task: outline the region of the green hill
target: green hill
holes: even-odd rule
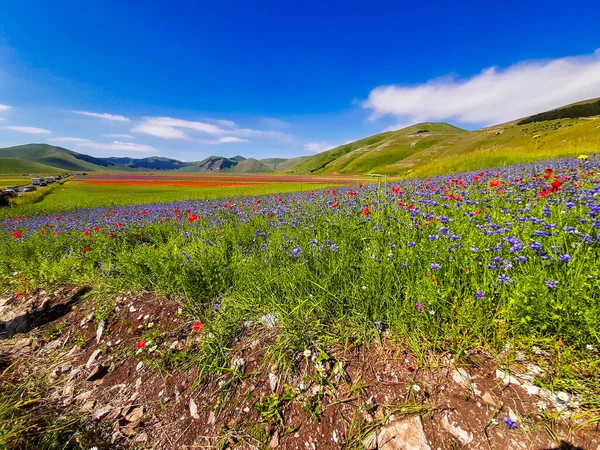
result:
[[[0,174],[23,174],[46,175],[61,174],[67,171],[32,161],[9,157],[0,157]]]
[[[86,171],[90,172],[111,170],[113,164],[100,159],[78,153],[61,147],[53,146],[46,144],[28,144],[0,149],[0,157],[11,158],[16,158],[42,164],[67,171]]]
[[[229,169],[230,172],[235,173],[262,173],[271,172],[272,170],[259,160],[253,158],[249,158],[239,162],[234,166]]]
[[[576,156],[583,153],[594,153],[600,151],[600,117],[580,118],[534,122],[518,125],[517,121],[473,131],[465,131],[445,123],[430,123],[414,125],[397,131],[383,133],[329,150],[303,160],[289,168],[288,172],[321,174],[328,173],[344,173],[385,174],[395,176],[425,176],[490,167],[564,156]]]
[[[293,173],[376,173],[384,171],[386,167],[397,163],[407,157],[446,139],[466,133],[466,131],[446,123],[421,123],[400,130],[382,133],[323,152],[303,160],[289,169]]]

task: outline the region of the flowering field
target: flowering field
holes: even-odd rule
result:
[[[249,316],[275,314],[287,330],[282,348],[296,351],[319,343],[343,329],[356,336],[369,336],[385,328],[432,346],[502,345],[506,339],[520,338],[539,346],[558,341],[585,352],[598,347],[600,323],[600,172],[600,158],[557,160],[484,171],[381,185],[364,185],[300,193],[74,210],[56,214],[7,217],[0,225],[0,272],[5,289],[21,291],[39,285],[91,284],[112,289],[147,290],[185,298],[188,312],[225,340]]]

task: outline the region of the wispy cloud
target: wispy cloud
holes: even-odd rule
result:
[[[28,134],[48,134],[52,133],[51,131],[46,129],[34,127],[26,126],[5,126],[4,129],[15,131]]]
[[[100,113],[84,111],[72,111],[73,113],[92,117],[112,121],[124,122],[128,122],[131,120],[124,116],[120,115],[116,115],[105,113]]]
[[[304,147],[305,151],[312,153],[318,153],[331,149],[335,147],[335,145],[323,141],[319,141],[317,142],[311,142],[304,144]]]
[[[442,120],[456,120],[463,123],[490,125],[516,119],[578,101],[600,96],[600,49],[591,55],[577,56],[557,59],[524,61],[506,68],[491,67],[472,77],[465,79],[450,77],[431,80],[424,84],[413,86],[401,86],[391,85],[378,87],[371,91],[367,100],[362,103],[363,107],[372,110],[372,120],[389,115],[400,119],[403,123]]]
[[[281,129],[289,128],[291,125],[287,122],[283,120],[277,118],[267,117],[263,117],[265,118],[261,118],[261,122],[266,126],[270,128],[274,128]]]
[[[243,139],[236,137],[224,137],[219,139],[219,143],[237,143],[248,142],[248,140],[247,139]]]
[[[230,135],[246,137],[258,137],[275,139],[285,142],[290,142],[294,140],[290,135],[277,131],[267,131],[244,128],[238,128],[234,127],[235,123],[230,121],[216,121],[217,123],[221,122],[222,127],[213,123],[194,121],[190,121],[182,119],[167,117],[146,117],[139,123],[130,130],[136,133],[143,133],[167,139],[196,140],[189,134],[194,132],[216,136]],[[240,139],[235,141],[229,140],[218,140],[223,143],[230,142],[242,142],[246,140]]]
[[[117,138],[134,139],[134,136],[133,136],[129,134],[117,133],[113,133],[115,134],[103,134],[103,136],[108,137]]]
[[[146,153],[157,153],[158,151],[156,148],[149,145],[145,145],[133,143],[114,141],[105,143],[101,142],[96,142],[88,139],[73,137],[59,137],[57,138],[49,139],[49,141],[59,143],[69,143],[74,145],[79,148],[86,148],[102,150],[127,151]]]
[[[0,111],[4,111],[10,109],[11,107],[12,106],[1,104],[0,105]]]
[[[216,125],[197,121],[189,121],[181,119],[166,117],[147,117],[140,123],[131,130],[132,132],[143,133],[158,137],[169,139],[178,139],[191,140],[190,136],[181,129],[190,130],[215,135],[223,134],[226,131]]]

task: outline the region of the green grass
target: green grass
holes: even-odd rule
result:
[[[48,175],[56,175],[65,173],[65,171],[48,165],[22,159],[15,157],[1,157],[1,153],[0,155],[0,176],[11,174],[34,174],[35,176]],[[2,178],[0,178],[0,183],[2,182]],[[28,179],[30,182],[30,176]]]
[[[259,195],[280,194],[292,192],[304,192],[336,186],[336,182],[328,183],[275,182],[266,182],[255,186],[223,187],[134,186],[124,185],[101,185],[87,184],[81,181],[67,180],[64,184],[56,183],[47,188],[38,190],[15,199],[15,207],[0,209],[0,219],[8,215],[19,215],[35,214],[81,208],[109,207],[126,205],[191,200],[205,200],[215,198],[227,198],[243,195]]]

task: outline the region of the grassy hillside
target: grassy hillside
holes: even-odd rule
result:
[[[293,166],[290,171],[298,173],[375,173],[384,171],[387,166],[394,164],[409,156],[448,138],[466,133],[466,131],[446,123],[421,123],[400,130],[378,134],[352,143],[346,144],[308,158]]]
[[[329,173],[359,173],[382,174],[394,176],[427,176],[517,163],[566,156],[576,156],[583,153],[596,153],[600,151],[600,117],[595,117],[534,122],[520,125],[514,122],[474,131],[465,131],[445,123],[418,124],[397,131],[384,133],[341,146],[305,159],[289,168],[289,172],[322,174]]]
[[[0,149],[0,157],[11,158],[17,158],[42,164],[67,171],[85,171],[90,172],[111,170],[113,165],[107,162],[87,155],[83,155],[61,147],[53,146],[46,144],[29,144],[18,146]]]
[[[413,177],[434,175],[482,168],[497,167],[524,162],[567,156],[577,156],[581,154],[600,152],[600,118],[593,119],[566,119],[513,126],[502,129],[474,131],[453,139],[449,139],[441,143],[409,157],[397,164],[387,168],[386,173],[404,175]]]
[[[0,157],[0,174],[23,174],[48,175],[65,173],[66,171],[58,168],[28,160],[10,157]]]
[[[263,173],[272,171],[269,167],[260,161],[253,158],[249,158],[239,162],[235,166],[231,167],[228,171],[234,173]]]

